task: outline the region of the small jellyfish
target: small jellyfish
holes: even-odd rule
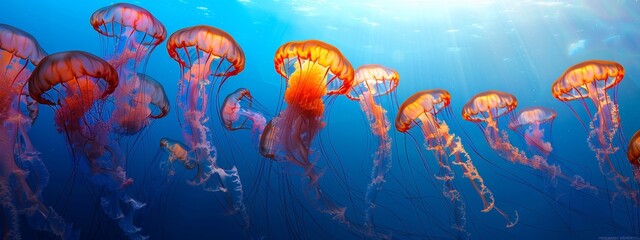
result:
[[[530,148],[538,154],[546,158],[553,149],[550,140],[548,140],[551,130],[552,123],[557,115],[555,111],[551,109],[543,107],[530,107],[522,110],[518,113],[516,118],[511,121],[508,126],[511,130],[523,132],[523,136],[526,143]]]
[[[254,99],[246,88],[240,88],[227,96],[223,102],[221,112],[220,114],[223,125],[226,129],[231,131],[241,129],[251,128],[254,133],[256,133],[259,139],[266,125],[266,120],[263,113],[258,110],[254,109]]]

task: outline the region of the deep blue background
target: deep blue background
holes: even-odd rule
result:
[[[240,86],[247,88],[272,117],[280,100],[281,82],[273,67],[273,53],[283,43],[295,40],[318,39],[338,47],[354,67],[364,64],[377,63],[396,69],[402,77],[395,95],[381,98],[391,120],[395,117],[397,105],[416,91],[437,88],[447,89],[452,94],[452,132],[462,137],[469,152],[473,143],[484,159],[472,154],[478,170],[494,193],[497,205],[507,212],[520,212],[520,224],[507,230],[503,219],[495,212],[481,213],[481,202],[457,169],[457,184],[467,205],[468,226],[471,237],[487,239],[504,238],[584,238],[638,236],[637,209],[619,198],[611,204],[605,191],[596,196],[575,192],[561,182],[557,188],[546,187],[544,175],[501,159],[489,149],[479,129],[474,124],[462,121],[459,114],[462,105],[476,93],[493,89],[512,93],[519,99],[519,108],[540,105],[555,109],[559,114],[553,125],[554,162],[581,175],[598,187],[607,188],[595,158],[586,143],[587,134],[567,105],[551,97],[550,85],[569,66],[590,59],[616,60],[626,68],[626,75],[617,91],[624,134],[629,137],[640,128],[640,26],[640,2],[623,0],[601,1],[308,1],[263,0],[236,1],[163,0],[159,1],[129,1],[151,11],[165,26],[169,34],[184,27],[205,24],[221,28],[233,36],[246,53],[245,71],[229,80],[222,88],[220,99]],[[245,187],[246,201],[253,223],[250,235],[277,239],[298,237],[322,239],[333,238],[360,238],[315,210],[304,195],[299,171],[272,163],[256,154],[255,137],[249,131],[228,133],[217,127],[221,165],[226,168],[237,164]],[[382,229],[393,229],[393,236],[400,238],[429,236],[451,238],[452,209],[441,193],[441,184],[432,177],[437,167],[432,153],[424,150],[419,132],[411,134],[418,142],[392,129],[394,165],[381,193],[375,219]],[[326,171],[321,181],[322,188],[347,208],[348,217],[354,222],[362,222],[363,198],[371,168],[372,138],[368,124],[357,103],[338,96],[327,111],[326,126],[315,143],[317,164]],[[244,238],[237,215],[226,216],[220,193],[210,193],[184,183],[193,173],[178,169],[177,175],[163,191],[162,197],[139,215],[135,222],[153,239]],[[51,173],[51,182],[44,192],[44,200],[83,232],[82,238],[114,239],[122,237],[117,226],[103,216],[95,193],[80,176],[71,184],[68,180],[72,174],[70,152],[62,135],[54,129],[52,108],[43,107],[30,135]],[[89,16],[97,9],[112,3],[107,1],[4,1],[0,21],[31,33],[49,54],[73,49],[101,54],[100,37],[89,24]],[[135,181],[131,194],[145,200],[136,189],[145,187],[140,179],[146,169],[167,158],[157,150],[160,137],[181,138],[181,131],[174,111],[169,116],[156,121],[128,157],[128,173]],[[168,55],[164,42],[152,53],[145,72],[160,81],[173,102],[176,96],[180,68]],[[631,177],[627,158],[618,157],[620,171]],[[587,125],[586,112],[579,102],[570,103]],[[24,237],[49,237],[24,228]],[[526,150],[518,135],[511,132],[514,143]],[[285,214],[296,220],[297,224],[286,224]],[[255,185],[260,190],[249,195]]]

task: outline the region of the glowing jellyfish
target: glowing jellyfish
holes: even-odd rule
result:
[[[0,127],[0,190],[0,222],[4,222],[0,226],[3,239],[20,239],[19,215],[24,216],[30,227],[36,230],[47,231],[65,239],[71,239],[78,238],[78,232],[73,230],[71,225],[66,223],[52,208],[44,204],[42,198],[42,192],[49,180],[49,173],[40,157],[38,152],[31,144],[27,132],[38,115],[38,105],[28,95],[27,79],[34,69],[46,55],[33,36],[21,30],[5,24],[0,24]]]
[[[96,31],[102,35],[105,39],[106,44],[112,44],[109,48],[105,48],[106,59],[119,71],[126,69],[131,70],[137,69],[141,63],[146,60],[153,49],[163,41],[166,37],[166,30],[162,23],[149,12],[145,9],[135,5],[124,3],[118,3],[99,9],[94,12],[90,18],[90,23]],[[128,74],[136,74],[134,71]]]
[[[640,183],[640,131],[637,131],[632,137],[629,143],[629,145],[627,151],[627,157],[632,168],[633,173],[636,181],[639,185]]]
[[[105,61],[96,56],[89,53],[78,51],[70,51],[53,54],[43,58],[28,80],[30,96],[39,103],[53,106],[55,110],[55,123],[59,132],[64,132],[72,151],[74,163],[81,171],[101,192],[101,204],[106,215],[117,222],[125,235],[132,239],[140,239],[145,237],[140,234],[140,229],[133,225],[133,219],[136,211],[145,205],[138,202],[127,195],[125,188],[133,182],[127,176],[122,166],[124,159],[117,143],[109,137],[110,125],[108,121],[109,113],[105,111],[106,98],[113,93],[118,85],[118,77],[114,68]]]
[[[450,102],[451,98],[448,91],[439,89],[417,92],[408,98],[400,107],[395,123],[396,129],[400,132],[405,133],[414,127],[419,126],[424,136],[426,149],[431,150],[437,159],[439,167],[439,173],[437,179],[443,181],[443,195],[451,201],[455,210],[456,222],[453,227],[462,232],[466,232],[465,204],[452,182],[456,175],[450,165],[460,166],[464,174],[482,200],[484,207],[482,212],[488,212],[494,209],[507,220],[507,227],[513,227],[518,222],[518,214],[516,210],[513,216],[509,216],[496,206],[493,194],[485,184],[483,179],[474,165],[469,155],[464,148],[460,138],[451,133],[449,127],[445,121],[437,117],[440,112],[451,114]],[[453,157],[449,165],[448,157]]]
[[[562,173],[560,167],[556,165],[548,163],[546,157],[535,155],[529,157],[522,151],[510,143],[507,131],[499,129],[498,121],[501,117],[506,115],[511,119],[515,119],[513,111],[517,106],[518,102],[514,95],[508,93],[497,91],[488,91],[477,94],[463,106],[462,115],[465,120],[472,122],[477,123],[483,131],[486,140],[491,148],[502,158],[510,161],[513,163],[524,165],[542,172],[548,175],[552,179],[558,178],[563,180],[569,182],[572,187],[578,190],[582,190],[587,189],[595,192],[597,189],[588,183],[581,177],[577,175],[571,177]],[[518,120],[511,120],[512,123]]]
[[[638,191],[632,190],[628,182],[629,179],[618,172],[614,167],[616,164],[611,159],[619,149],[614,142],[620,133],[618,131],[620,124],[619,110],[615,99],[611,99],[607,93],[608,89],[616,90],[616,86],[621,82],[624,76],[625,70],[619,63],[610,61],[600,60],[589,60],[570,67],[554,82],[551,89],[554,97],[561,101],[566,102],[573,100],[580,100],[590,116],[587,142],[590,148],[595,154],[598,161],[601,173],[605,175],[610,181],[614,183],[618,191],[613,196],[613,200],[620,193],[637,203]],[[595,105],[596,109],[595,113],[592,113],[587,106],[587,98]],[[585,126],[583,121],[580,122]]]
[[[553,149],[550,140],[548,140],[551,130],[552,123],[557,115],[555,111],[551,109],[543,107],[531,107],[521,110],[517,115],[509,124],[509,128],[515,131],[522,132],[526,144],[538,154],[546,158]]]
[[[373,165],[371,175],[371,181],[367,188],[365,195],[365,202],[367,205],[364,218],[366,231],[372,232],[373,224],[373,213],[377,196],[382,187],[386,173],[390,170],[392,162],[391,153],[391,139],[388,134],[390,127],[389,119],[385,116],[386,111],[377,101],[378,97],[393,92],[399,83],[399,74],[395,70],[375,64],[360,66],[355,70],[353,88],[347,95],[350,99],[358,101],[370,124],[373,135],[377,137],[378,144],[377,149],[373,157]]]
[[[184,145],[189,147],[197,169],[196,177],[190,183],[194,185],[199,185],[208,191],[223,191],[232,203],[234,210],[243,218],[245,230],[249,227],[249,219],[244,205],[242,185],[236,167],[226,170],[218,166],[217,162],[216,149],[212,142],[212,133],[207,125],[212,113],[208,108],[210,104],[209,98],[215,83],[218,90],[225,80],[241,72],[244,68],[245,58],[241,48],[229,34],[221,30],[210,26],[200,25],[181,29],[172,34],[167,41],[167,49],[170,56],[179,64],[181,71],[181,77],[178,84],[177,109],[183,130],[182,134],[185,140]]]
[[[90,22],[93,27],[102,37],[107,46],[103,47],[103,56],[117,71],[120,83],[113,95],[115,99],[116,111],[112,118],[115,124],[115,131],[123,135],[134,135],[149,124],[149,120],[162,117],[166,114],[152,116],[148,109],[150,104],[157,106],[148,95],[149,91],[155,91],[162,86],[153,80],[151,85],[144,75],[139,75],[138,70],[141,65],[145,65],[151,53],[166,37],[166,30],[162,23],[147,10],[131,4],[117,3],[97,10],[91,15]],[[168,110],[168,102],[164,100],[166,106],[162,111]]]
[[[254,100],[249,91],[244,88],[240,88],[228,95],[223,102],[220,115],[225,128],[231,131],[241,129],[251,128],[254,133],[257,133],[259,139],[266,125],[266,120],[263,114],[253,109]]]
[[[348,92],[352,85],[354,75],[352,66],[336,47],[317,40],[309,40],[305,41],[290,42],[283,45],[276,51],[274,59],[276,71],[286,80],[287,84],[284,99],[287,104],[286,108],[267,124],[260,140],[260,152],[263,156],[298,166],[303,169],[303,173],[309,180],[309,187],[320,200],[322,211],[341,221],[345,221],[345,208],[337,207],[323,195],[318,185],[319,173],[314,164],[310,159],[312,141],[324,126],[323,115],[325,110],[323,97],[329,95],[344,94]]]
[[[116,122],[115,131],[121,133],[128,135],[134,134],[139,132],[150,124],[150,120],[164,117],[168,114],[170,106],[166,93],[163,87],[158,81],[147,75],[138,72],[137,77],[139,82],[139,86],[134,97],[130,100],[134,104],[127,104],[116,106],[111,119]]]

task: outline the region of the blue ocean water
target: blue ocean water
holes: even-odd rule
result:
[[[625,68],[624,78],[615,90],[607,91],[619,106],[621,136],[615,143],[619,149],[612,159],[616,169],[629,179],[629,192],[639,191],[626,155],[627,141],[640,127],[640,3],[636,1],[470,1],[401,0],[397,1],[223,0],[218,1],[162,0],[128,2],[146,9],[165,25],[168,35],[182,28],[203,24],[222,29],[233,37],[244,52],[246,63],[243,71],[225,81],[218,93],[212,91],[211,104],[241,87],[249,90],[267,119],[272,119],[283,109],[285,84],[274,68],[274,55],[279,46],[291,41],[316,39],[335,46],[355,68],[365,64],[380,64],[394,69],[401,75],[398,86],[393,93],[378,98],[392,125],[390,130],[392,165],[378,196],[373,217],[374,235],[363,231],[366,190],[371,178],[372,158],[377,146],[368,121],[358,102],[342,96],[326,97],[325,124],[312,143],[310,161],[315,163],[320,174],[318,185],[335,204],[345,208],[346,223],[322,212],[326,205],[309,190],[308,180],[300,167],[262,157],[259,153],[257,134],[249,130],[229,131],[220,126],[217,119],[210,119],[219,166],[225,170],[236,166],[241,182],[249,225],[233,207],[227,193],[206,191],[188,183],[196,173],[176,164],[175,175],[169,176],[165,168],[170,156],[159,147],[160,138],[183,139],[176,102],[181,68],[168,54],[165,41],[155,48],[142,70],[162,84],[171,103],[171,109],[167,117],[155,120],[140,134],[119,140],[126,154],[125,171],[134,182],[123,191],[146,205],[138,211],[133,221],[143,235],[153,239],[361,239],[365,238],[438,239],[464,238],[481,239],[640,239],[640,208],[632,199],[614,195],[618,190],[601,172],[595,154],[587,143],[590,116],[595,108],[592,102],[577,101],[564,103],[551,96],[551,85],[572,65],[592,59],[615,61]],[[492,150],[478,125],[464,120],[460,114],[464,104],[477,94],[489,90],[508,92],[518,98],[518,109],[534,106],[544,106],[557,112],[550,135],[553,150],[548,161],[561,167],[563,172],[579,175],[599,189],[598,193],[575,189],[563,180],[551,181],[549,174],[505,160]],[[53,107],[41,105],[39,115],[28,134],[50,174],[49,182],[42,194],[42,202],[51,207],[68,223],[80,231],[80,239],[127,239],[120,225],[103,212],[100,199],[105,189],[95,186],[74,167],[73,156],[80,151],[71,149],[64,134],[56,130]],[[512,217],[517,213],[518,223],[507,228],[505,219],[495,211],[484,213],[482,201],[459,167],[452,166],[455,176],[453,183],[466,207],[466,232],[458,231],[451,226],[461,220],[450,200],[443,197],[442,182],[436,178],[438,165],[433,153],[425,148],[422,131],[399,133],[393,126],[400,105],[415,92],[440,88],[451,93],[451,115],[444,118],[453,133],[460,137],[478,171],[493,194],[496,206]],[[93,12],[114,2],[106,1],[5,1],[0,21],[30,33],[48,54],[78,49],[101,56],[105,43],[88,21]],[[19,218],[20,232],[23,239],[56,239],[51,233],[33,230],[24,218]],[[534,155],[519,133],[506,129],[506,122],[501,122],[513,144],[529,155]],[[9,225],[5,218],[0,226]]]

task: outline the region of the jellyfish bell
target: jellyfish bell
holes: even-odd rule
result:
[[[518,106],[518,102],[514,95],[504,92],[491,90],[477,94],[464,105],[462,112],[463,119],[473,122],[489,122],[490,120],[494,120],[504,115],[509,114]]]
[[[163,24],[145,9],[135,5],[126,3],[118,3],[98,9],[94,12],[90,18],[90,23],[96,31],[107,39],[112,38],[113,40],[107,42],[112,45],[112,52],[105,51],[107,58],[112,65],[118,69],[132,62],[136,65],[141,61],[146,59],[149,53],[166,38],[166,30]]]
[[[321,98],[326,95],[335,95],[347,93],[353,84],[354,73],[351,65],[348,61],[336,47],[317,40],[307,40],[305,41],[297,41],[286,43],[279,47],[274,58],[276,72],[286,79],[287,85],[287,89],[285,92],[285,102],[303,111],[307,111],[316,116],[321,116],[324,111],[324,104]]]
[[[167,44],[167,49],[170,57],[174,59],[183,68],[191,69],[197,67],[191,74],[190,80],[198,80],[205,81],[212,77],[223,77],[225,78],[236,75],[243,71],[245,63],[244,52],[236,42],[231,35],[220,29],[214,27],[203,25],[190,27],[181,29],[173,33],[169,38]],[[211,63],[215,60],[225,60],[218,63],[222,65],[225,61],[228,66],[213,66],[216,68],[210,69]]]
[[[373,97],[385,95],[394,91],[398,85],[400,77],[397,71],[393,69],[377,64],[369,64],[360,66],[355,70],[354,77],[353,88],[345,95],[352,100],[357,100],[361,99],[364,92],[370,93]]]
[[[8,118],[10,114],[7,113],[8,109],[13,108],[28,115],[33,123],[37,115],[38,107],[28,96],[27,79],[35,67],[47,54],[39,45],[36,39],[30,34],[22,30],[6,24],[0,24],[0,87],[3,89],[0,93],[0,120]]]
[[[40,47],[38,43],[32,35],[22,30],[6,24],[0,24],[0,49],[1,49],[0,53],[2,57],[0,59],[3,67],[0,71],[2,71],[0,75],[4,77],[11,76],[16,77],[15,73],[20,73],[21,68],[16,68],[15,63],[20,62],[23,64],[29,63],[35,66],[48,54]],[[7,73],[14,73],[10,75]],[[27,79],[23,79],[24,82]]]
[[[435,89],[433,90],[420,91],[412,95],[406,100],[403,103],[400,107],[400,111],[396,117],[395,123],[396,129],[400,132],[405,132],[414,127],[421,122],[416,120],[424,113],[430,113],[433,115],[437,114],[443,110],[449,108],[451,97],[448,91],[441,89]]]
[[[624,77],[625,71],[623,67],[617,62],[602,60],[589,60],[569,67],[552,85],[552,93],[554,97],[562,101],[567,101],[585,98],[591,98],[596,103],[600,101],[598,96],[599,91],[603,91],[614,87],[621,82]]]
[[[37,70],[33,72],[29,79],[29,92],[31,97],[40,104],[51,105],[61,105],[67,94],[76,96],[85,93],[91,93],[90,100],[104,99],[109,95],[114,92],[118,84],[118,79],[117,74],[114,68],[95,55],[86,52],[76,51],[69,51],[54,54],[47,56],[45,63],[38,66]],[[82,101],[78,101],[80,105],[87,105]]]

